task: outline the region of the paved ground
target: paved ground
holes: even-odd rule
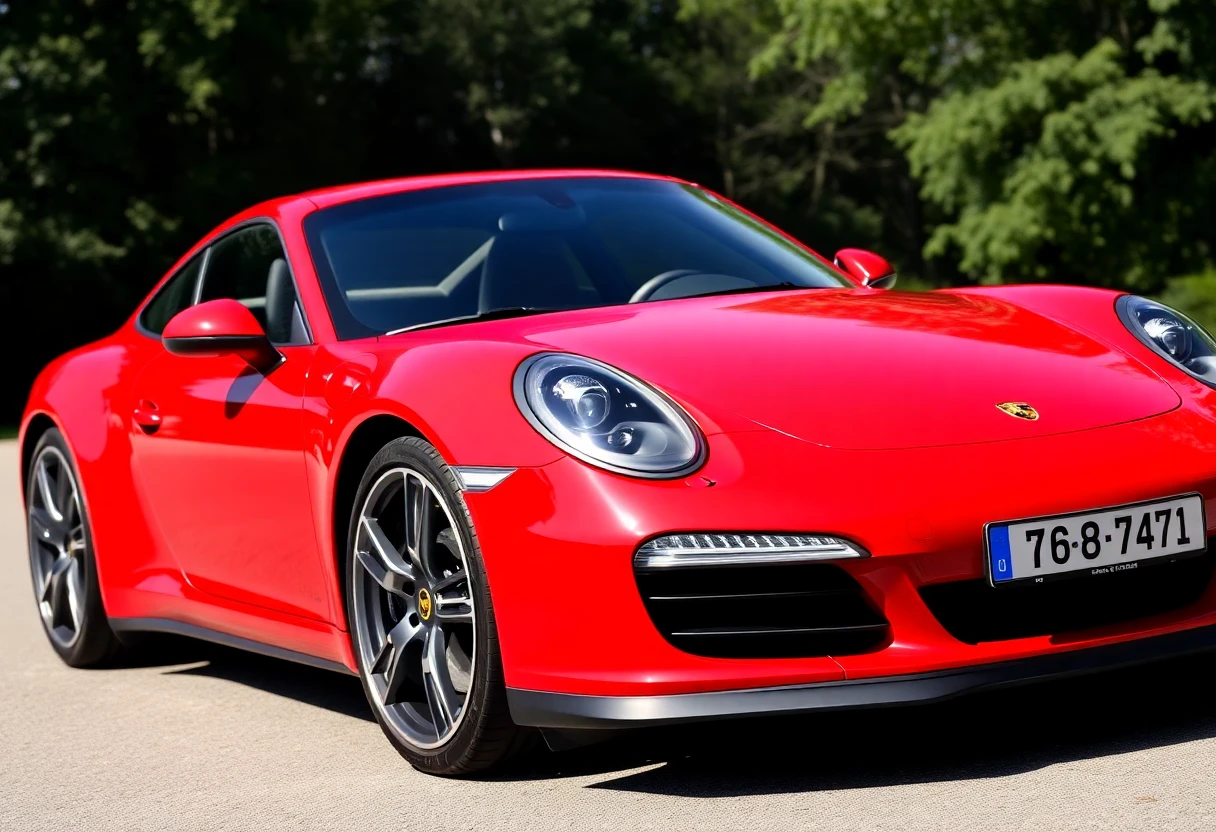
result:
[[[1216,828],[1216,700],[1212,660],[1193,660],[1073,682],[973,697],[942,706],[644,735],[562,755],[538,755],[510,777],[478,782],[446,781],[417,774],[392,751],[369,716],[357,680],[187,641],[167,642],[139,668],[74,671],[62,665],[42,637],[29,585],[13,443],[0,448],[0,830],[288,829],[453,830],[661,829],[984,830],[1192,830]]]

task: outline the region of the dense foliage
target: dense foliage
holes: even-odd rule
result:
[[[1213,264],[1216,139],[1216,4],[1206,0],[353,0],[0,0],[0,346],[20,358],[0,401],[0,421],[14,421],[32,374],[52,354],[112,330],[183,250],[222,218],[260,199],[328,184],[446,170],[581,165],[671,172],[720,189],[827,252],[848,243],[891,255],[905,275],[931,285],[1032,280],[1080,282],[1162,292],[1205,306],[1214,281],[1194,278],[1167,289],[1170,276],[1201,272]]]

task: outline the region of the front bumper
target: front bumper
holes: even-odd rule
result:
[[[516,724],[557,729],[617,729],[745,717],[790,715],[832,710],[852,709],[935,702],[969,692],[1076,676],[1216,649],[1216,625],[1078,651],[1043,655],[1018,660],[927,673],[796,686],[654,696],[590,696],[515,689],[507,689],[512,718]]]
[[[1109,646],[1166,644],[1155,638],[1216,627],[1216,580],[1192,604],[1135,620],[1040,636],[966,644],[952,637],[924,602],[923,586],[984,578],[982,530],[987,522],[1097,508],[1198,491],[1208,503],[1209,527],[1216,521],[1216,422],[1200,408],[1186,406],[1164,416],[1090,431],[1003,442],[892,451],[847,451],[816,446],[768,430],[710,435],[706,467],[682,481],[641,481],[607,473],[568,458],[540,468],[520,469],[490,491],[465,495],[481,545],[493,600],[506,681],[519,721],[563,726],[587,709],[609,720],[683,719],[935,699],[974,687],[1053,675],[1057,671],[1017,670],[1022,660],[1044,660],[1063,673]],[[688,531],[805,532],[840,536],[856,542],[872,556],[839,562],[891,624],[889,640],[864,653],[796,658],[714,658],[682,652],[661,636],[642,603],[632,561],[639,544],[657,535]]]

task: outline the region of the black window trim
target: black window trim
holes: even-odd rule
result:
[[[208,243],[203,253],[203,260],[191,294],[191,306],[196,305],[201,301],[201,297],[203,282],[203,277],[210,262],[213,247],[212,243]]]
[[[189,258],[184,264],[161,283],[159,289],[146,298],[137,311],[135,317],[135,328],[140,334],[158,341],[162,340],[162,336],[147,328],[144,322],[144,317],[148,309],[169,287],[182,272],[191,267],[195,260],[201,258],[199,271],[194,280],[194,285],[191,291],[191,300],[188,306],[183,309],[197,304],[198,292],[201,281],[201,277],[210,257],[210,245],[209,243],[196,252],[194,257]]]
[[[275,346],[310,346],[316,343],[299,288],[299,283],[282,232],[277,223],[271,217],[254,217],[243,221],[206,240],[196,257],[202,256],[203,260],[191,294],[191,303],[186,308],[198,305],[201,299],[212,251],[216,244],[235,233],[257,225],[267,225],[273,228],[278,238],[292,280],[296,295],[296,304],[299,309],[307,341],[301,344],[279,344]],[[142,319],[147,308],[167,287],[172,280],[193,262],[192,258],[163,282],[160,289],[147,298],[139,308],[135,319],[137,332],[156,341],[161,341],[163,337],[145,328]]]

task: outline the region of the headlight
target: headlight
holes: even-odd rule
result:
[[[1189,374],[1210,386],[1216,387],[1216,341],[1200,326],[1186,316],[1159,303],[1138,296],[1122,296],[1117,303],[1117,312],[1129,330],[1151,349]]]
[[[523,415],[546,437],[576,457],[597,466],[620,473],[651,478],[677,477],[697,469],[705,459],[704,443],[699,430],[683,410],[662,393],[619,370],[594,360],[568,354],[542,353],[525,360],[516,371],[514,382],[515,399]]]

